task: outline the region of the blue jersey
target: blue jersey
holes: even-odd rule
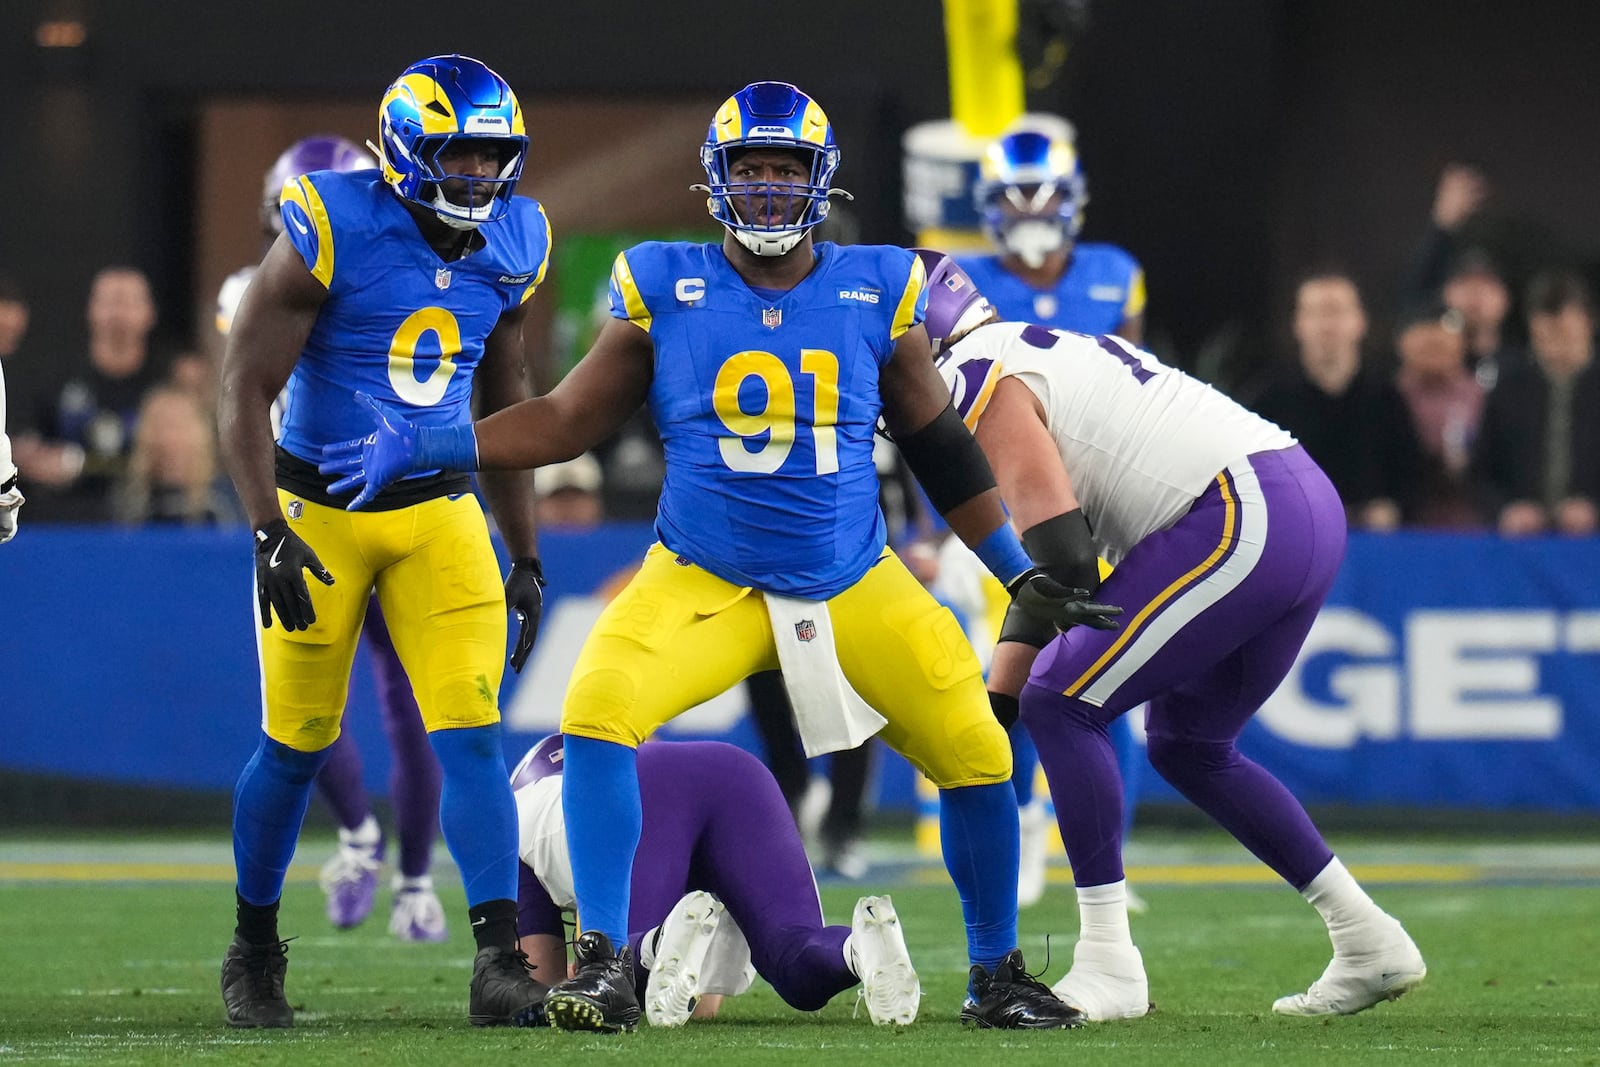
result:
[[[874,430],[880,414],[879,375],[899,336],[924,319],[927,298],[922,263],[907,250],[885,246],[817,245],[815,269],[794,289],[767,297],[749,288],[717,244],[651,242],[632,247],[616,258],[610,286],[611,313],[648,331],[654,344],[654,375],[648,402],[666,451],[666,476],[655,529],[664,546],[729,582],[785,595],[824,599],[854,584],[879,557],[887,541],[872,454]]]
[[[1003,318],[1094,335],[1116,333],[1123,322],[1142,314],[1145,304],[1145,283],[1141,267],[1129,252],[1110,244],[1082,243],[1074,245],[1067,270],[1053,288],[1037,289],[1002,266],[1000,254],[960,257],[956,260]]]
[[[487,245],[461,259],[444,262],[424,239],[411,215],[374,169],[344,173],[319,171],[286,183],[279,203],[285,230],[309,269],[329,291],[286,387],[280,443],[289,453],[315,464],[324,445],[361,437],[371,431],[370,415],[351,401],[358,389],[402,410],[408,419],[420,425],[441,426],[469,422],[473,376],[488,337],[503,313],[525,301],[543,279],[551,245],[549,224],[538,202],[516,196],[506,217],[478,229]]]

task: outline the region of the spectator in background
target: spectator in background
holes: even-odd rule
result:
[[[1327,270],[1305,277],[1297,290],[1293,330],[1298,349],[1296,367],[1268,385],[1252,406],[1258,413],[1292,433],[1333,482],[1343,500],[1351,527],[1378,531],[1394,530],[1403,522],[1418,461],[1418,447],[1405,402],[1392,382],[1364,364],[1362,346],[1369,325],[1357,285],[1347,274]]]
[[[1411,413],[1420,451],[1412,524],[1440,528],[1469,528],[1482,524],[1468,480],[1470,452],[1482,416],[1485,388],[1468,368],[1466,327],[1463,314],[1437,300],[1410,310],[1403,320],[1395,342],[1401,364],[1395,382]]]
[[[584,453],[571,460],[542,468],[537,472],[535,483],[535,518],[539,528],[589,529],[599,525],[605,516],[602,494],[603,474],[599,461],[590,453]]]
[[[1485,390],[1492,389],[1507,368],[1523,359],[1520,349],[1505,335],[1512,293],[1504,271],[1481,242],[1483,235],[1472,232],[1491,191],[1486,175],[1472,165],[1456,162],[1447,165],[1441,173],[1432,207],[1429,231],[1415,251],[1402,294],[1402,307],[1416,307],[1438,298],[1464,315],[1469,365]]]
[[[1510,369],[1527,361],[1526,354],[1508,338],[1507,320],[1511,307],[1510,290],[1498,267],[1485,251],[1470,248],[1455,260],[1441,291],[1444,303],[1463,317],[1466,363],[1484,391],[1493,389],[1500,377]]]
[[[1554,272],[1539,275],[1530,283],[1526,302],[1532,362],[1509,373],[1488,397],[1471,469],[1490,519],[1504,536],[1521,536],[1550,532],[1589,537],[1597,532],[1597,503],[1600,499],[1600,371],[1594,367],[1593,342],[1595,319],[1593,299],[1583,279],[1574,273]]]
[[[15,442],[15,459],[25,478],[40,489],[34,496],[34,517],[48,521],[105,521],[111,517],[113,488],[126,467],[139,406],[146,391],[160,379],[163,368],[152,353],[151,336],[158,319],[147,276],[134,268],[118,266],[103,269],[94,276],[87,307],[89,338],[87,365],[76,368],[33,416]]]
[[[220,472],[212,420],[193,395],[173,384],[165,384],[150,390],[140,407],[127,471],[116,492],[115,519],[126,524],[216,525],[242,522],[242,515]]]

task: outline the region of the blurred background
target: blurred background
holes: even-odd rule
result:
[[[219,822],[258,727],[249,546],[210,441],[210,387],[221,348],[214,308],[225,278],[260,258],[261,176],[295,139],[320,133],[370,139],[382,89],[413,60],[459,50],[494,66],[520,94],[532,143],[522,191],[546,204],[557,249],[527,345],[533,383],[546,388],[575,360],[593,329],[597,290],[616,251],[647,235],[719,239],[698,193],[698,148],[717,103],[753,79],[793,80],[828,110],[844,154],[837,182],[855,195],[833,239],[910,244],[931,220],[907,209],[928,199],[902,148],[908,129],[952,117],[952,60],[966,31],[937,0],[821,0],[782,6],[723,0],[505,3],[465,14],[436,3],[186,0],[11,0],[0,6],[0,97],[7,101],[0,194],[0,306],[22,307],[24,326],[4,353],[13,437],[32,442],[21,535],[0,554],[0,826]],[[1402,368],[1396,337],[1448,280],[1481,262],[1503,287],[1505,344],[1525,347],[1528,282],[1559,271],[1593,288],[1600,249],[1600,84],[1591,73],[1600,6],[1580,0],[1430,4],[1369,0],[1016,0],[1014,40],[1028,111],[1067,118],[1091,196],[1081,240],[1115,242],[1144,266],[1146,346],[1248,402],[1297,367],[1296,312],[1308,274],[1337,274],[1359,288],[1362,356],[1386,380]],[[1600,557],[1591,528],[1509,539],[1492,507],[1430,526],[1410,507],[1353,541],[1344,579],[1300,666],[1248,741],[1300,796],[1324,810],[1594,818],[1600,809]],[[644,550],[659,472],[646,426],[555,480],[544,550],[552,600],[534,663],[502,691],[512,758],[554,724],[566,670],[611,578]],[[115,419],[76,425],[87,437],[51,453],[94,351],[137,334],[139,361]],[[347,725],[363,743],[370,783],[381,794],[388,770],[368,668],[358,660]],[[758,747],[742,690],[695,712],[677,728]],[[909,820],[918,803],[908,767],[885,760],[868,790],[882,813]],[[90,293],[117,287],[123,309],[97,328]],[[1386,427],[1354,420],[1335,428],[1341,440],[1377,438]],[[1154,782],[1147,797],[1157,815],[1175,796]],[[183,499],[151,502],[165,477]]]

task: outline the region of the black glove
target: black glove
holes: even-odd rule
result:
[[[1090,602],[1088,590],[1068,587],[1056,581],[1037,568],[1032,568],[1008,583],[1007,591],[1011,594],[1015,608],[1042,622],[1050,623],[1062,632],[1075,625],[1085,625],[1102,630],[1114,630],[1120,628],[1114,617],[1124,613],[1121,607]]]
[[[520,673],[533,647],[542,617],[544,578],[540,561],[532,556],[515,560],[505,583],[505,593],[508,610],[516,613],[519,624],[519,634],[510,658],[510,664],[514,672]]]
[[[316,616],[302,571],[309,569],[318,580],[331,587],[335,580],[308,544],[290,529],[286,520],[278,519],[255,531],[255,560],[260,614],[263,627],[270,628],[272,608],[276,610],[282,626],[288,631],[307,629],[314,623]]]

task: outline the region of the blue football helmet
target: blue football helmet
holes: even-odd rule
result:
[[[829,214],[831,194],[849,198],[849,194],[829,187],[841,157],[828,118],[816,102],[793,85],[780,82],[757,82],[745,87],[722,104],[711,123],[700,154],[709,184],[692,188],[708,192],[707,209],[743,245],[758,256],[784,255]],[[804,183],[734,183],[730,177],[732,163],[745,152],[760,148],[780,148],[798,152],[809,165],[809,180]],[[764,199],[766,210],[749,211],[753,215],[780,216],[777,222],[749,221],[741,215],[735,201],[754,206]],[[796,217],[797,200],[801,209]]]
[[[407,68],[387,90],[380,105],[380,144],[371,146],[379,153],[383,178],[401,198],[432,210],[441,221],[457,229],[469,229],[504,217],[522,171],[528,143],[523,115],[515,95],[505,80],[480,61],[459,54],[425,58]],[[441,152],[452,143],[465,140],[503,141],[503,168],[494,179],[447,175],[438,162]],[[468,183],[467,203],[457,203],[444,196],[442,182],[454,176]],[[486,203],[476,207],[476,189],[482,185],[492,186],[493,193]]]
[[[265,175],[263,186],[262,219],[267,231],[274,235],[283,231],[283,221],[278,209],[280,194],[285,183],[310,172],[323,170],[346,172],[377,168],[377,162],[362,147],[342,137],[329,135],[303,138],[283,151]]]
[[[1075,240],[1083,223],[1083,210],[1088,200],[1086,183],[1071,141],[1039,130],[1023,129],[1003,136],[989,146],[980,164],[980,178],[974,194],[986,234],[997,246],[1020,257],[1031,269],[1041,267],[1048,256]]]

